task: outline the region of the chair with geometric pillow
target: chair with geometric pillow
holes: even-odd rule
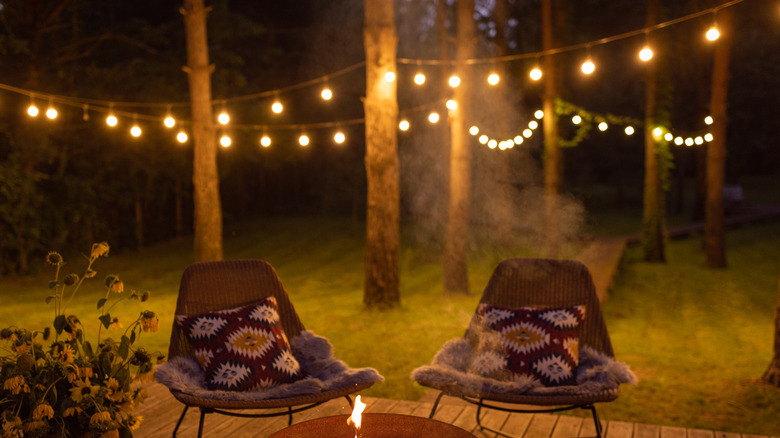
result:
[[[332,355],[332,347],[327,340],[305,329],[273,267],[263,260],[231,260],[195,263],[186,268],[182,276],[170,341],[168,361],[157,368],[155,376],[160,383],[166,385],[176,399],[185,405],[173,432],[175,436],[189,408],[196,407],[200,410],[198,437],[202,437],[205,416],[212,413],[240,417],[288,416],[288,425],[292,424],[293,414],[311,408],[335,398],[345,397],[351,408],[354,403],[349,395],[367,388],[383,378],[374,368],[353,369]],[[257,413],[237,412],[256,409],[263,410]]]
[[[627,365],[615,360],[611,344],[591,275],[585,265],[575,260],[513,258],[502,261],[495,269],[484,291],[478,307],[464,336],[446,342],[429,365],[419,367],[412,372],[412,378],[421,385],[441,391],[434,404],[429,417],[433,418],[443,395],[458,397],[477,406],[477,423],[479,427],[502,435],[507,434],[480,424],[482,407],[509,412],[535,413],[582,409],[590,411],[597,436],[601,437],[602,429],[594,403],[613,401],[619,396],[619,383],[635,383],[636,379]]]

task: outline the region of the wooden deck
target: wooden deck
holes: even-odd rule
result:
[[[494,410],[482,410],[482,422],[486,425],[521,438],[549,438],[594,437],[595,433],[592,419],[563,415],[541,414],[510,414]],[[136,413],[143,416],[144,420],[134,435],[139,438],[154,437],[170,437],[183,408],[181,404],[173,398],[164,386],[154,383],[145,384],[150,396]],[[602,421],[606,438],[769,438],[752,435],[612,421]],[[205,417],[204,437],[266,437],[287,426],[287,417],[265,418],[241,418],[210,414]],[[482,432],[476,424],[476,408],[462,401],[444,396],[434,418],[469,431],[477,437],[497,437],[495,433]],[[367,397],[362,399],[367,405],[365,413],[391,413],[427,417],[433,405],[427,396],[419,401],[395,400]],[[321,417],[351,413],[350,407],[344,397],[294,415],[294,423]],[[188,412],[177,435],[183,438],[196,437],[199,415],[198,409],[191,408]]]

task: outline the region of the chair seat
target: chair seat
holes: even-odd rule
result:
[[[488,401],[492,401],[509,403],[541,405],[545,406],[568,405],[579,405],[613,401],[619,397],[619,388],[615,389],[610,389],[591,394],[542,395],[523,395],[487,393],[480,394],[476,397]]]

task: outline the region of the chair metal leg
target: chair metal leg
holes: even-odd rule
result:
[[[434,416],[439,403],[442,397],[445,395],[444,392],[440,392],[436,399],[434,403],[431,411],[428,418],[433,420],[433,416]]]
[[[354,409],[354,404],[352,399],[349,395],[345,395],[345,399],[346,398],[351,409]]]
[[[172,434],[173,438],[175,438],[178,430],[182,422],[189,407],[190,406],[186,405],[185,406],[177,422]]]
[[[587,405],[582,407],[584,409],[588,409],[591,411],[597,436],[597,438],[601,438],[602,436],[602,428],[596,409],[594,405]]]
[[[208,411],[207,409],[200,408],[200,413],[199,425],[198,434],[198,438],[202,438],[203,429],[205,416]]]
[[[481,410],[483,406],[482,399],[479,399],[479,402],[477,404],[476,418],[476,422],[478,426],[481,430],[486,430],[495,434],[510,438],[516,438],[512,435],[510,435],[500,430],[491,428],[492,427],[485,426],[481,424],[480,413],[481,415]]]

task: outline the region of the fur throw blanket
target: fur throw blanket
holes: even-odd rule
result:
[[[542,386],[541,382],[529,376],[519,376],[511,380],[506,381],[485,377],[468,371],[474,352],[472,347],[464,338],[456,338],[445,343],[433,359],[432,364],[417,368],[411,372],[412,379],[425,386],[443,390],[459,392],[463,395],[477,397],[481,394],[496,393],[520,395],[586,395],[617,388],[621,383],[636,384],[637,379],[627,365],[586,346],[580,347],[577,371],[577,385],[550,387]]]
[[[291,348],[306,377],[292,383],[279,385],[269,389],[253,391],[227,391],[206,389],[204,374],[199,364],[193,358],[177,357],[157,367],[155,374],[156,380],[171,389],[202,398],[226,400],[262,400],[314,394],[329,390],[340,389],[357,384],[384,381],[384,377],[375,369],[371,368],[350,369],[343,361],[333,357],[333,348],[327,339],[307,330],[302,333],[291,341]]]

